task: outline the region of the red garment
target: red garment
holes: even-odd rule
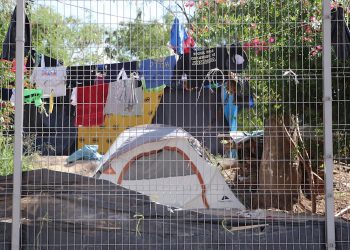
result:
[[[103,125],[104,121],[104,107],[106,103],[107,96],[108,94],[109,84],[98,84],[98,85],[79,87],[77,87],[77,96],[76,119],[76,124],[77,126],[81,125],[89,127],[92,126],[98,126]]]
[[[188,34],[188,38],[184,41],[184,54],[189,54],[191,50],[192,47],[193,49],[196,45],[196,44],[193,38],[189,35]]]

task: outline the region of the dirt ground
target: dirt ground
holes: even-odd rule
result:
[[[68,164],[67,165],[66,159],[69,157],[65,156],[41,156],[36,160],[36,164],[34,164],[40,168],[46,168],[52,170],[64,172],[77,174],[85,176],[92,177],[95,171],[99,164],[99,162],[97,161],[78,161],[74,163]]]
[[[334,187],[335,215],[349,206],[349,210],[340,216],[338,216],[344,219],[350,220],[350,166],[335,164],[333,173],[334,175]],[[255,192],[257,187],[254,183],[252,184],[257,177],[256,172],[247,174],[244,181],[242,177],[237,175],[239,168],[234,168],[232,169],[227,169],[222,171],[225,178],[228,183],[232,184],[232,191],[237,193],[237,194],[241,199],[249,200],[245,203],[249,203],[254,209],[258,209],[257,200],[260,198],[253,198],[258,196]],[[294,205],[293,210],[294,213],[311,213],[312,209],[312,201],[302,194],[300,196],[299,202]],[[316,213],[322,216],[325,212],[325,196],[322,192],[323,190],[323,186],[320,186],[320,195],[317,195],[316,202]],[[240,184],[238,185],[238,189],[242,192],[249,195],[240,196],[237,191],[237,180]],[[238,180],[240,177],[240,183]]]

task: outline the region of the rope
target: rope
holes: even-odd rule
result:
[[[141,236],[140,227],[141,220],[142,222],[144,219],[144,215],[140,214],[136,214],[133,216],[136,220],[137,218],[136,229],[136,234],[137,236]]]
[[[222,80],[224,83],[225,79],[224,74],[220,69],[217,68],[211,69],[207,74],[198,93],[197,99],[197,103],[201,94],[201,92],[203,88],[204,84],[206,80],[210,80],[209,81],[211,84],[214,80],[214,78],[209,78],[211,77],[213,73],[218,72],[220,72],[222,76]],[[213,92],[213,91],[210,87],[211,92]]]
[[[221,224],[225,231],[230,232],[228,233],[232,233],[231,230],[228,229],[226,225],[226,221],[224,218],[221,223]]]

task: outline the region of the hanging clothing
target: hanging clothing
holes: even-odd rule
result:
[[[223,103],[224,107],[224,112],[225,118],[229,124],[230,129],[230,133],[231,132],[237,131],[237,122],[238,110],[238,106],[236,102],[235,101],[234,95],[230,94],[226,91],[226,88],[222,88],[222,97],[224,101]]]
[[[65,96],[66,94],[66,67],[62,66],[52,67],[45,67],[44,57],[42,57],[41,62],[41,66],[34,68],[33,72],[30,78],[31,82],[35,83],[37,88],[43,90],[43,98],[48,98],[52,95],[56,96],[54,97]]]
[[[1,88],[0,91],[0,99],[3,101],[9,101],[11,98],[13,89],[3,88]]]
[[[2,44],[2,51],[1,58],[6,60],[13,61],[14,58],[15,60],[16,44],[16,11],[17,7],[16,6],[12,14],[11,19],[5,39]],[[24,48],[24,57],[28,56],[31,48],[31,28],[28,16],[24,12],[25,18],[25,32],[24,37],[25,41]],[[29,3],[26,3],[26,7],[27,5]]]
[[[95,84],[95,80],[99,73],[103,75],[104,83],[112,82],[117,80],[117,76],[123,68],[129,77],[132,73],[137,72],[137,61],[133,61],[131,62],[126,62],[110,64],[98,65],[73,66],[67,67],[67,85],[73,88],[79,86],[90,86]]]
[[[68,155],[75,151],[76,151],[75,145],[77,141],[77,129],[75,126],[75,108],[69,104],[69,94],[65,97],[54,97],[54,109],[47,117],[45,113],[39,112],[39,109],[33,104],[28,104],[24,105],[23,129],[24,135],[34,139],[33,144],[28,145],[28,147],[34,147],[42,155],[51,155],[55,156]],[[50,103],[43,103],[45,110],[49,110]]]
[[[214,69],[219,69],[224,74],[224,78],[228,77],[229,72],[233,72],[237,73],[240,72],[246,68],[248,64],[248,59],[245,53],[242,48],[231,44],[230,49],[230,55],[228,52],[227,48],[223,46],[215,47],[217,48],[199,49],[191,49],[190,53],[188,54],[181,55],[178,61],[174,70],[174,80],[179,81],[185,74],[189,83],[191,87],[198,87],[203,84],[207,84],[211,83],[207,81],[208,75]],[[215,77],[211,76],[211,80],[222,85],[223,75],[218,73]]]
[[[138,63],[137,61],[133,61],[129,62],[123,62],[119,63],[109,64],[104,65],[103,73],[104,75],[105,83],[113,82],[116,81],[118,76],[122,69],[123,69],[128,77],[130,77],[133,73],[137,73],[137,69]]]
[[[76,106],[77,104],[77,87],[73,88],[71,95],[70,101],[71,105]]]
[[[148,59],[140,62],[139,72],[140,76],[144,78],[147,90],[148,89],[156,88],[165,85],[170,86],[172,82],[172,78],[173,70],[176,64],[176,56],[169,56],[167,57],[155,60],[151,59]]]
[[[94,85],[94,82],[97,74],[96,65],[88,65],[86,66],[68,66],[66,71],[67,77],[67,86],[69,86],[72,88],[79,86],[89,86]]]
[[[154,118],[153,119],[152,124],[161,124],[174,126],[183,128],[201,142],[204,147],[208,148],[212,154],[223,154],[224,150],[224,146],[220,142],[218,138],[218,134],[227,134],[229,131],[229,127],[227,122],[224,117],[221,95],[221,88],[213,90],[203,88],[200,95],[198,95],[198,91],[187,91],[182,88],[174,89],[168,87],[164,89],[164,93]]]
[[[344,17],[344,10],[342,7],[338,6],[335,10],[332,11],[331,16],[331,40],[333,47],[334,48],[338,59],[343,61],[348,59],[350,56],[350,33],[349,28],[346,23]]]
[[[174,75],[176,80],[181,80],[183,75],[186,75],[189,83],[191,87],[196,87],[200,86],[205,83],[205,80],[209,72],[213,69],[217,68],[221,70],[225,70],[225,61],[229,59],[229,56],[226,47],[215,47],[217,48],[201,49],[196,50],[192,48],[189,54],[181,55],[178,61],[174,70]],[[222,79],[222,75],[219,75],[217,79],[214,80],[219,83]]]
[[[103,124],[104,120],[104,106],[105,106],[108,93],[109,84],[99,84],[97,85],[81,87],[77,87],[77,96],[76,119],[76,126],[89,126],[87,127],[95,126],[99,126]]]
[[[143,115],[143,94],[142,85],[138,86],[138,81],[134,77],[128,78],[124,70],[122,70],[118,76],[117,81],[109,83],[109,87],[106,105],[104,109],[104,114],[110,114],[128,116]]]
[[[191,50],[191,49],[196,47],[196,45],[195,41],[192,36],[188,35],[187,39],[184,42],[184,54],[189,54]]]
[[[184,52],[184,43],[188,36],[183,25],[182,25],[177,17],[175,17],[174,21],[171,28],[170,40],[170,44],[176,54],[183,54]]]
[[[40,107],[42,104],[43,91],[40,89],[25,89],[23,90],[23,94],[24,100],[23,98],[24,103],[29,104],[34,103],[36,107]],[[16,97],[15,99],[16,91],[14,88],[12,91],[12,95],[10,101],[14,104],[15,104]]]

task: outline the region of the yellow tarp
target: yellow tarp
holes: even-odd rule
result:
[[[78,127],[78,148],[81,148],[85,145],[99,145],[99,152],[103,154],[107,152],[112,143],[114,142],[118,135],[126,129],[134,126],[146,124],[150,124],[154,116],[159,104],[163,94],[163,90],[157,91],[145,91],[144,93],[143,116],[124,116],[110,115],[105,117],[104,125],[100,127]]]

